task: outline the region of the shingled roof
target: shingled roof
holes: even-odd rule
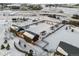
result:
[[[62,40],[59,44],[59,48],[60,47],[65,51],[67,52],[69,56],[79,56],[79,48],[76,47],[71,45],[72,44],[65,43],[67,42],[62,42]]]

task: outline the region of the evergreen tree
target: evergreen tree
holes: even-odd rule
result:
[[[10,50],[10,45],[8,43],[6,49],[9,50]]]
[[[3,44],[1,45],[1,49],[4,49],[5,48]]]

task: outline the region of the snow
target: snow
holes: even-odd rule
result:
[[[24,44],[26,44],[27,48],[23,49],[23,45],[21,48],[22,50],[29,51],[31,49],[35,50],[34,51],[35,56],[36,55],[40,55],[38,56],[42,55],[46,55],[48,53],[45,52],[40,48],[36,46],[25,42],[24,39],[22,39],[18,37],[13,37],[13,39],[10,38],[8,41],[8,42],[10,45],[10,50],[8,51],[4,49],[5,50],[0,50],[1,54],[0,55],[11,56],[24,56],[25,54],[21,52],[19,52],[19,51],[15,49],[14,45],[14,41],[17,42],[19,41],[17,40],[22,40],[20,41]],[[4,20],[0,20],[1,23],[0,24],[1,29],[0,30],[1,34],[0,35],[1,40],[0,38],[0,45],[3,44],[3,43],[5,39],[4,40],[5,34],[4,36],[5,30],[7,30],[8,29],[10,24],[8,25],[4,25],[6,22]],[[8,32],[7,31],[6,37],[8,37],[8,38],[12,36],[14,36]],[[8,27],[8,28],[7,29],[7,27]]]
[[[9,43],[11,48],[10,49],[8,52],[6,49],[1,50],[0,48],[0,50],[1,54],[0,52],[0,55],[4,56],[3,55],[5,56],[8,55],[12,56],[11,55],[17,56],[15,55],[20,56],[24,55],[23,54],[15,49],[14,45],[13,44],[14,41],[12,40],[8,40],[8,44]],[[8,25],[3,25],[6,24],[5,20],[0,20],[0,34],[1,32],[0,37],[0,47],[1,47],[2,43],[3,44],[6,46],[3,42],[4,42],[5,38],[4,40],[5,34],[5,30],[7,30],[6,27]],[[7,32],[6,37],[9,37],[10,35],[9,33],[9,36]]]
[[[79,14],[78,8],[67,8],[61,7],[57,7],[57,9],[60,9],[64,11],[64,13],[71,14]]]
[[[40,46],[43,47],[47,44],[45,42],[38,40],[38,41],[34,43]]]
[[[70,27],[73,29],[77,32],[79,32],[79,27]]]
[[[41,40],[40,40],[41,38],[39,38],[39,40],[37,42],[35,42],[36,45],[31,44],[27,42],[23,39],[13,35],[12,33],[7,30],[12,26],[10,25],[15,24],[19,26],[24,26],[35,23],[33,21],[35,18],[37,21],[38,22],[44,20],[53,22],[53,24],[51,25],[45,22],[46,23],[40,23],[36,25],[31,25],[27,30],[31,31],[40,35],[40,36],[41,37],[42,37],[40,34],[40,32],[45,31],[48,33],[46,34],[50,33],[56,29],[55,27],[54,30],[50,30],[50,27],[57,25],[56,24],[61,22],[60,20],[53,18],[52,18],[45,16],[39,16],[39,14],[42,12],[40,11],[37,13],[37,10],[36,12],[34,11],[17,11],[3,10],[5,11],[0,11],[1,15],[0,13],[0,34],[1,32],[0,36],[0,47],[1,47],[2,44],[4,44],[4,40],[6,40],[3,38],[7,37],[9,39],[6,39],[10,45],[10,50],[7,51],[6,49],[1,50],[0,48],[0,51],[0,55],[11,56],[24,56],[25,54],[16,50],[14,46],[14,42],[16,42],[16,45],[21,49],[25,51],[29,52],[30,48],[31,49],[34,51],[34,55],[38,56],[37,55],[41,56],[44,55],[44,56],[47,55],[47,51],[46,53],[42,48],[39,47],[39,46],[44,47],[46,44],[46,43]],[[44,48],[47,49],[49,51],[54,51],[52,52],[56,51],[56,47],[57,48],[59,43],[61,42],[59,41],[63,41],[75,46],[79,48],[79,27],[70,27],[72,28],[67,30],[65,30],[66,26],[70,26],[68,25],[67,25],[61,28],[57,31],[54,33],[53,33],[44,39],[44,41],[48,42],[49,44]],[[52,10],[58,9],[55,11],[57,11],[56,14],[58,11],[58,10],[62,10],[66,13],[71,15],[76,13],[79,14],[79,13],[78,9],[68,8],[58,7],[54,9],[51,9],[49,13],[51,12],[51,10],[53,14],[54,12],[55,14],[54,10],[53,12]],[[29,18],[29,20],[23,22],[19,22],[13,23],[11,19],[14,18],[24,18],[22,17]],[[18,44],[19,39],[20,40],[22,44],[20,47]],[[36,15],[38,16],[30,16],[33,14],[38,14]],[[68,18],[65,18],[61,17],[62,20],[66,19],[65,20]],[[73,29],[74,29],[74,32],[71,32],[71,29]],[[23,45],[24,45],[25,43],[26,47],[25,49]],[[15,14],[11,16],[10,14]],[[4,17],[3,14],[6,14]],[[50,10],[48,9],[47,9],[48,11]],[[60,26],[63,24],[59,25]],[[38,45],[39,45],[38,47],[37,45]],[[29,16],[26,16],[27,15]],[[6,31],[8,32],[5,32]]]
[[[65,26],[59,30],[45,39],[47,41],[50,43],[46,48],[46,49],[50,50],[55,51],[57,47],[61,40],[62,41],[66,42],[77,47],[79,47],[78,43],[79,41],[78,37],[79,38],[78,34],[79,36],[79,33],[77,32],[71,32],[71,30],[65,30],[65,27],[67,26]]]
[[[34,35],[31,34],[27,32],[22,33],[32,39],[34,38]]]
[[[32,51],[33,49],[34,55],[40,55],[38,56],[42,55],[43,52],[46,56],[47,53],[43,51],[40,47],[34,45],[27,42],[24,42],[26,41],[20,38],[17,38],[20,40],[21,44],[21,46],[18,45],[18,42],[15,41],[17,46],[22,50],[25,51],[29,52],[30,48]],[[23,48],[24,43],[26,46],[26,48]]]
[[[50,28],[52,25],[49,25],[45,23],[41,23],[37,25],[33,25],[29,27],[31,28],[26,29],[29,30],[38,34],[40,34],[40,32],[44,31]]]

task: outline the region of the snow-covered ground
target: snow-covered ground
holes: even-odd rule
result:
[[[10,39],[8,40],[8,44],[9,43],[11,48],[9,49],[11,50],[7,50],[5,49],[1,50],[1,45],[3,44],[5,43],[3,43],[5,39],[3,38],[8,36],[9,38],[10,34],[11,33],[6,33],[5,35],[5,30],[7,30],[8,29],[5,24],[7,23],[3,20],[0,20],[0,34],[1,32],[0,37],[0,55],[4,56],[3,55],[5,56],[8,55],[12,56],[10,55],[14,56],[12,55],[17,56],[15,55],[19,56],[20,54],[20,56],[24,54],[20,52],[15,49],[13,43],[14,45],[14,41]],[[6,45],[7,45],[7,44],[6,43]]]
[[[62,41],[66,42],[77,47],[79,47],[78,44],[79,38],[78,40],[79,36],[78,37],[79,33],[79,28],[74,28],[74,32],[71,32],[71,29],[65,30],[66,26],[64,26],[64,27],[60,29],[56,32],[52,34],[46,38],[44,40],[48,42],[49,43],[45,48],[49,51],[55,51],[57,47],[61,40]],[[33,31],[32,32],[40,34],[40,32],[45,30],[46,31],[49,33],[52,31],[50,30],[50,26],[45,24],[45,23],[36,25],[29,26],[31,27],[27,30]],[[40,43],[41,41],[36,42],[40,44],[39,45],[43,43]],[[43,46],[42,44],[41,46]],[[45,27],[45,25],[46,25],[46,26]],[[44,26],[44,27],[43,28],[43,26]],[[73,29],[73,28],[72,27],[72,29]],[[76,43],[76,41],[77,41],[77,42]],[[50,32],[49,32],[49,31],[50,31]]]
[[[46,48],[49,50],[55,51],[60,41],[63,41],[68,43],[77,47],[79,47],[79,44],[78,46],[79,42],[78,44],[79,40],[78,38],[79,38],[78,34],[79,36],[79,32],[76,31],[72,32],[71,33],[71,29],[65,30],[65,27],[67,26],[65,26],[59,30],[45,39],[47,41],[52,44],[49,44]]]
[[[79,9],[77,8],[67,8],[61,7],[57,7],[57,9],[60,9],[64,11],[64,13],[73,14],[79,14]]]
[[[35,25],[29,26],[31,27],[27,29],[38,34],[40,34],[40,32],[49,30],[52,25],[50,25],[43,23],[39,23],[41,24]]]
[[[30,24],[33,24],[34,23],[33,20],[35,20],[35,19],[39,21],[36,21],[36,23],[42,21],[42,20],[50,21],[54,23],[51,25],[45,22],[45,23],[39,23],[39,24],[31,25],[27,30],[31,31],[40,35],[40,32],[42,32],[42,31],[47,31],[47,34],[52,32],[51,32],[54,31],[49,28],[57,24],[58,23],[62,22],[59,19],[51,18],[46,16],[41,16],[39,15],[40,12],[38,14],[35,11],[33,11],[33,14],[36,14],[36,16],[30,16],[30,14],[32,14],[32,11],[27,12],[27,11],[22,11],[20,12],[20,11],[17,11],[15,12],[15,11],[13,12],[13,11],[8,10],[6,11],[5,9],[4,11],[0,11],[0,55],[5,55],[6,56],[7,55],[7,56],[10,55],[10,56],[25,56],[25,54],[21,52],[18,51],[18,50],[15,49],[15,47],[14,47],[14,42],[16,42],[16,44],[18,47],[20,46],[18,46],[18,41],[20,40],[22,44],[26,44],[26,48],[23,47],[23,45],[22,45],[22,47],[20,47],[22,50],[24,50],[24,51],[29,51],[31,49],[34,51],[34,55],[39,55],[40,57],[41,55],[47,55],[47,52],[44,51],[41,47],[43,47],[49,51],[55,51],[59,43],[60,43],[60,41],[63,41],[69,43],[69,44],[73,45],[79,48],[79,27],[71,27],[72,29],[74,29],[74,32],[71,32],[71,29],[65,30],[66,27],[68,27],[68,25],[66,25],[65,26],[56,31],[55,33],[53,33],[44,39],[44,41],[48,42],[49,44],[47,46],[45,46],[47,44],[41,40],[39,40],[36,42],[37,45],[33,45],[27,42],[21,38],[14,36],[11,32],[9,32],[9,27],[13,24],[15,24],[19,26],[25,26]],[[78,13],[79,14],[79,12],[78,9],[74,9],[73,8],[71,9],[71,8],[63,8],[63,7],[62,8],[61,7],[59,8],[58,6],[57,8],[54,8],[54,10],[57,9],[58,12],[58,8],[59,10],[63,10],[66,13],[72,15],[72,14]],[[8,39],[7,40],[10,45],[10,50],[6,50],[6,49],[1,50],[1,46],[3,44],[6,46],[7,44],[4,44],[4,41],[6,36]],[[13,23],[12,20],[11,20],[12,18],[22,18],[25,17],[25,18],[29,18],[29,20],[24,22],[16,22],[16,23]],[[50,11],[52,11],[52,14],[53,12],[55,13],[54,11],[52,11],[53,9],[50,10]],[[62,20],[64,20],[64,18],[61,18]],[[7,14],[5,16],[3,14]],[[25,15],[29,15],[29,16],[25,16]],[[39,45],[38,47],[37,45]],[[39,47],[40,45],[41,47]],[[22,14],[22,13],[24,13]],[[49,11],[49,10],[48,10]],[[57,12],[56,12],[57,13]],[[56,28],[55,29],[56,29]],[[44,46],[45,46],[45,47]]]

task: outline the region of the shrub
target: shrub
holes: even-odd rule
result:
[[[72,29],[71,32],[74,32],[74,29]]]
[[[8,44],[6,48],[8,50],[10,50],[10,45]]]
[[[5,40],[4,42],[6,45],[7,41],[7,40]]]
[[[24,46],[25,47],[26,47],[25,43]]]
[[[43,8],[39,5],[30,5],[29,4],[28,9],[33,10],[41,10]]]
[[[79,22],[77,21],[69,21],[69,24],[76,26],[79,26]]]
[[[79,19],[79,15],[76,14],[72,16],[72,18],[77,19]]]
[[[62,10],[58,12],[60,13],[65,13],[62,11]]]
[[[21,44],[20,40],[19,42],[19,46]]]
[[[4,49],[5,48],[3,44],[1,45],[1,49]]]
[[[46,49],[43,50],[48,52],[48,50]]]
[[[33,50],[29,50],[28,56],[33,56]]]
[[[68,28],[69,27],[66,27],[66,31]]]
[[[63,19],[62,24],[67,24],[68,23],[65,19],[64,21]]]

